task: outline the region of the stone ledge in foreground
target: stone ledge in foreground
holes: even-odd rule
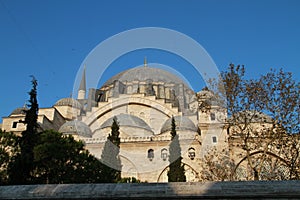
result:
[[[91,199],[164,199],[255,199],[259,198],[268,199],[300,199],[300,181],[248,181],[246,182],[210,182],[202,183],[198,182],[188,183],[133,183],[111,184],[59,184],[37,185],[22,185],[0,186],[0,199],[66,199],[70,200]]]

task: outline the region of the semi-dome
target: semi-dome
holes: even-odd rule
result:
[[[176,116],[174,117],[176,126],[176,130],[187,130],[195,132],[199,131],[198,130],[193,122],[188,118],[184,116]],[[168,118],[164,124],[161,129],[161,133],[168,132],[166,131],[171,131],[171,128],[172,118]]]
[[[149,126],[145,121],[138,117],[132,115],[126,114],[120,114],[116,116],[118,123],[120,127],[125,126],[131,127],[144,129],[148,131],[153,133],[153,132]],[[113,120],[113,118],[115,117],[111,117],[103,123],[100,127],[100,129],[110,127],[112,126]]]
[[[55,103],[54,107],[55,106],[70,106],[75,108],[79,108],[79,110],[82,106],[76,99],[70,98],[63,98],[59,100]]]
[[[89,127],[83,122],[75,120],[71,121],[69,121],[65,123],[60,127],[59,132],[60,132],[67,135],[78,135],[84,137],[92,137],[92,133]]]
[[[25,111],[29,109],[24,107],[20,107],[15,109],[11,112],[10,116],[15,115],[25,115],[26,114]]]
[[[167,83],[182,84],[186,85],[186,83],[180,78],[172,73],[162,69],[151,67],[146,67],[142,66],[144,67],[138,67],[127,70],[120,73],[114,76],[104,83],[104,85],[109,85],[113,83],[114,81],[118,80],[122,82],[131,82],[136,80],[141,81],[146,81],[146,82],[150,80],[154,82],[162,82]]]

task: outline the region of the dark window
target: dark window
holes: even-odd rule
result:
[[[13,122],[12,127],[13,128],[17,128],[17,126],[18,122]]]
[[[192,147],[188,149],[188,157],[192,160],[194,160],[195,156],[195,149]]]
[[[153,149],[149,149],[148,152],[148,158],[151,162],[153,160],[154,156],[154,150]]]
[[[213,143],[217,143],[217,138],[218,137],[214,136],[212,138]]]
[[[215,113],[211,113],[210,116],[211,120],[214,121],[215,119]]]
[[[161,157],[165,162],[167,160],[168,154],[168,150],[165,148],[164,147],[161,151]]]

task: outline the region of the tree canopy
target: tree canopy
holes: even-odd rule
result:
[[[60,133],[50,130],[48,130],[41,133],[40,138],[40,142],[34,148],[34,152],[35,174],[36,182],[41,183],[96,183],[102,182],[102,165],[100,161],[91,155],[90,155],[88,151],[84,149],[84,145],[82,142],[74,140],[73,136],[64,136]]]
[[[17,142],[17,137],[15,134],[2,131],[1,129],[0,131],[0,185],[2,185],[7,184],[9,180],[8,173],[7,168],[8,170],[8,166],[11,161],[12,157],[16,156],[16,154],[20,152],[19,146]]]
[[[230,148],[235,148],[239,153],[230,156],[237,156],[241,162],[236,163],[232,171],[228,169],[226,177],[231,177],[230,179],[238,178],[237,173],[242,174],[243,180],[267,180],[290,179],[299,179],[299,161],[300,136],[299,132],[300,122],[300,106],[299,94],[300,84],[293,79],[292,74],[282,71],[271,70],[268,73],[257,78],[247,78],[245,75],[245,70],[244,66],[230,64],[229,69],[221,74],[220,80],[211,80],[212,88],[217,88],[214,97],[214,101],[218,100],[222,108],[226,108],[228,115],[226,122],[229,138],[228,140]],[[216,167],[220,161],[216,161],[211,162],[210,170]],[[208,102],[203,108],[207,110],[210,104]],[[217,157],[216,153],[210,152]]]
[[[47,130],[42,132],[38,132],[38,125],[37,121],[38,113],[37,90],[37,82],[35,78],[32,78],[32,90],[29,92],[30,98],[28,107],[31,109],[25,111],[25,120],[19,123],[26,123],[26,130],[22,132],[21,136],[17,136],[11,133],[0,132],[0,184],[31,184],[54,183],[92,183],[103,182],[103,166],[101,162],[84,149],[84,143],[77,141],[71,136],[65,136],[53,130]]]

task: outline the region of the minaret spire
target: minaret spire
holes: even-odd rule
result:
[[[148,58],[144,57],[144,67],[147,67],[147,59]]]
[[[81,80],[78,91],[78,99],[85,99],[86,89],[86,66],[84,66],[83,72]]]
[[[84,66],[84,68],[81,81],[80,83],[79,90],[83,90],[86,91],[86,66]]]

